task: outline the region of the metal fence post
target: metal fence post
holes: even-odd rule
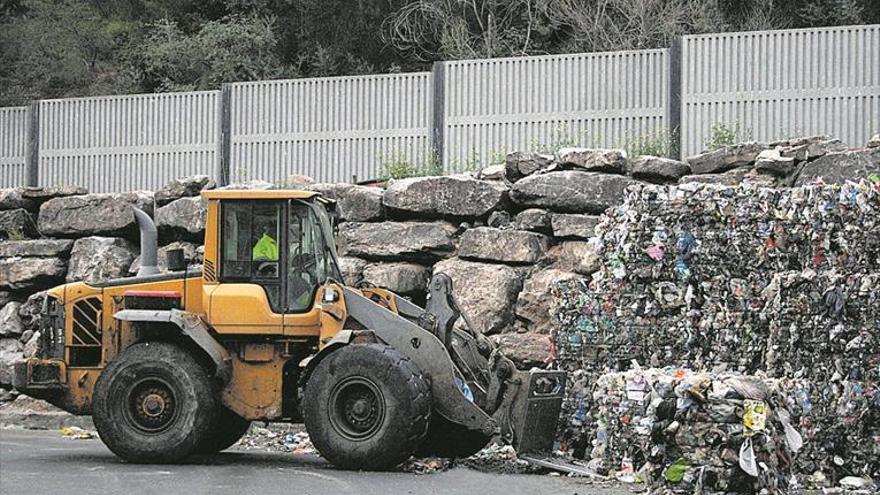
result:
[[[682,148],[681,144],[683,134],[681,126],[681,117],[682,65],[681,61],[682,53],[682,40],[681,36],[676,36],[668,50],[669,67],[668,69],[669,83],[668,108],[667,113],[670,144],[670,158],[682,160],[681,152]]]
[[[219,132],[220,134],[218,156],[217,183],[222,186],[229,184],[231,177],[231,104],[232,86],[228,83],[223,83],[221,89],[219,99],[220,110],[219,115]]]
[[[432,67],[433,91],[433,114],[431,140],[433,151],[435,161],[442,166],[444,171],[446,171],[445,163],[444,148],[445,114],[445,62],[435,62]]]
[[[39,109],[40,103],[38,99],[29,103],[27,111],[26,147],[25,166],[25,185],[35,187],[39,186],[39,150],[40,142]]]

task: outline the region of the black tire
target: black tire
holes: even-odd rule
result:
[[[203,439],[201,444],[196,448],[196,453],[201,454],[214,454],[222,451],[234,445],[248,430],[252,421],[243,418],[223,405],[221,406],[208,435]]]
[[[132,345],[106,367],[97,380],[93,400],[93,419],[99,436],[112,452],[127,461],[137,463],[174,463],[193,453],[209,434],[219,408],[219,400],[207,372],[189,352],[173,344],[162,342],[148,342]]]
[[[313,444],[322,455],[333,464],[344,469],[381,470],[393,468],[409,458],[417,449],[426,434],[431,412],[430,384],[413,362],[389,346],[376,344],[348,345],[334,352],[318,363],[306,385],[304,395],[304,422]]]
[[[418,451],[418,455],[425,456],[434,456],[452,458],[467,458],[482,450],[491,440],[492,436],[486,436],[479,432],[469,430],[462,426],[451,422],[439,414],[434,414],[425,439]]]

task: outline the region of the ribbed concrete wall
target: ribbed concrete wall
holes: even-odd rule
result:
[[[448,170],[468,168],[477,160],[485,161],[508,152],[571,143],[592,146],[621,146],[629,139],[666,130],[669,75],[667,50],[632,51],[444,62],[444,103],[443,156]]]
[[[217,171],[219,142],[218,91],[155,94],[46,100],[40,101],[39,150],[39,180],[41,184],[73,184],[85,186],[92,192],[124,191],[142,189],[157,189],[174,178],[196,174],[214,175]]]
[[[880,25],[832,28],[716,34],[682,37],[682,147],[684,154],[693,154],[703,149],[713,124],[738,125],[742,133],[760,141],[764,141],[809,134],[828,134],[839,138],[852,147],[863,146],[873,132],[880,130]]]
[[[232,85],[230,121],[230,173],[232,180],[256,179],[283,182],[292,174],[308,175],[318,181],[350,182],[355,178],[363,180],[378,177],[382,162],[403,157],[413,163],[425,161],[431,151],[432,98],[431,72],[387,75],[323,78],[237,83]]]
[[[26,184],[26,159],[27,137],[27,107],[7,107],[0,109],[0,188],[22,186]]]

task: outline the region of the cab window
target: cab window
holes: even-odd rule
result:
[[[301,202],[293,201],[290,206],[289,225],[289,257],[287,293],[288,307],[291,312],[299,312],[307,310],[311,307],[317,287],[326,279],[328,271],[328,254],[320,222],[312,208]]]
[[[280,201],[226,201],[221,204],[221,281],[258,283],[265,289],[272,308],[281,308],[282,275],[280,269],[282,265],[283,243],[282,233],[284,202]]]

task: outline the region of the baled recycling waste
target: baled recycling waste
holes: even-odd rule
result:
[[[563,282],[556,288],[561,302],[555,339],[558,365],[575,373],[561,435],[565,447],[594,461],[593,466],[617,472],[629,464],[647,480],[660,480],[663,489],[692,493],[696,489],[751,492],[763,487],[774,492],[792,486],[824,486],[848,477],[880,478],[880,181],[876,176],[858,183],[824,185],[820,183],[788,189],[689,183],[676,186],[637,185],[628,189],[623,204],[607,211],[589,244],[602,263],[590,279]],[[765,431],[751,441],[758,474],[743,467],[743,429],[753,411],[744,400],[760,400],[767,411]],[[731,372],[761,383],[767,394],[717,394]],[[670,372],[631,370],[631,361],[653,368],[706,370],[709,374],[685,374],[670,385]],[[796,452],[784,443],[788,430],[796,432],[804,444]],[[693,391],[695,379],[709,394]]]

